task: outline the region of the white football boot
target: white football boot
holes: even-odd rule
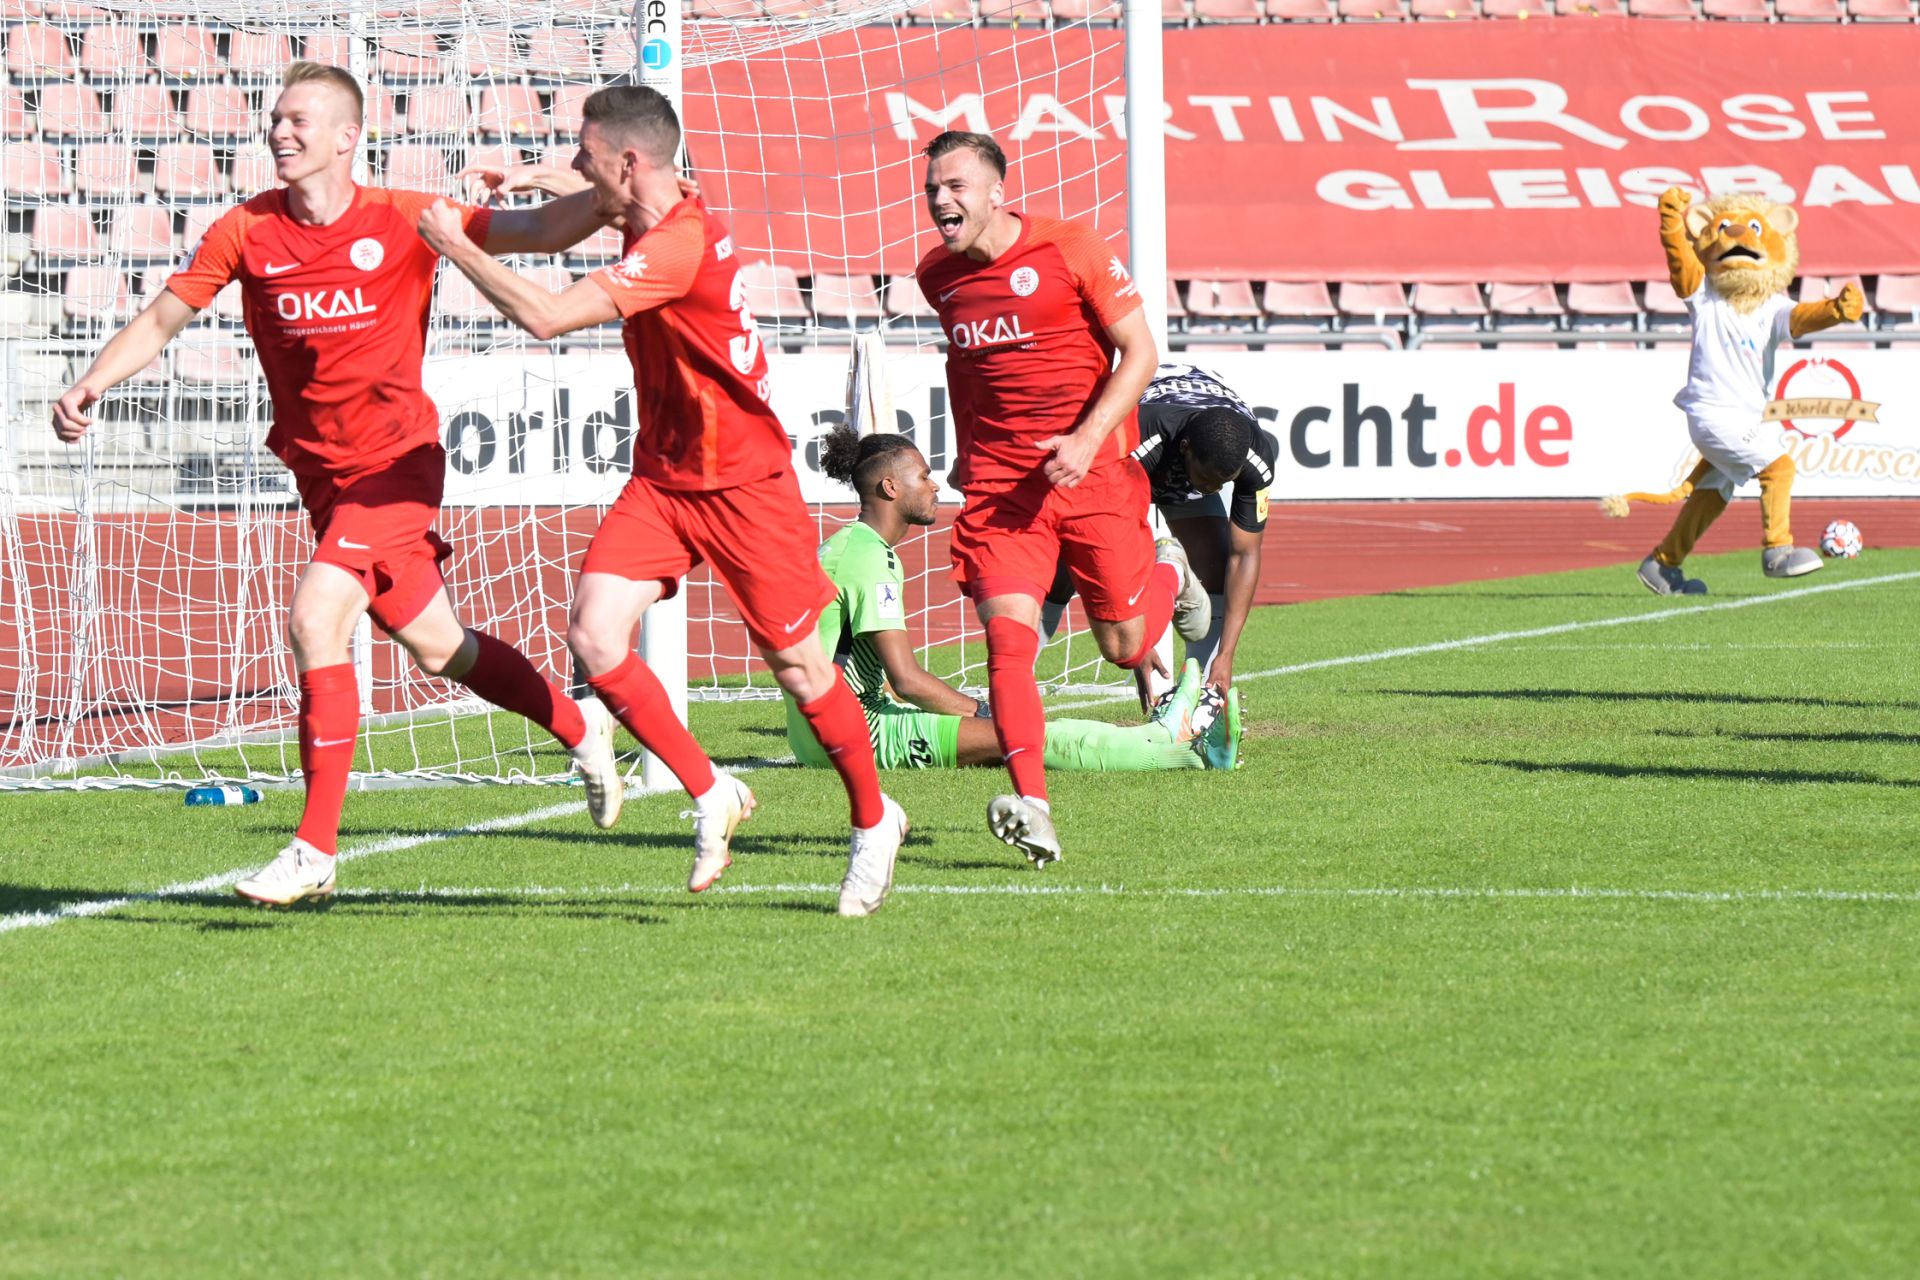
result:
[[[591,818],[598,828],[607,829],[615,825],[621,812],[626,782],[620,773],[614,751],[615,718],[598,698],[586,698],[577,702],[586,727],[584,736],[578,745],[570,749],[574,767],[581,777]]]
[[[326,898],[335,892],[335,857],[326,854],[296,836],[271,863],[255,874],[236,883],[234,889],[239,896],[268,905],[287,906],[302,900]]]
[[[680,815],[694,819],[695,856],[689,876],[688,889],[698,894],[713,885],[731,864],[729,843],[737,827],[751,816],[756,804],[755,798],[749,789],[732,775],[716,770],[714,787],[696,801],[694,808]]]
[[[1188,642],[1197,642],[1205,638],[1211,626],[1211,602],[1205,587],[1193,571],[1184,548],[1176,539],[1166,538],[1155,542],[1155,562],[1173,564],[1181,576],[1181,585],[1176,597],[1172,621],[1175,632]]]
[[[852,835],[848,869],[839,891],[838,915],[845,918],[865,917],[876,913],[884,905],[892,886],[897,855],[910,829],[909,821],[901,806],[891,798],[883,795],[883,814],[880,822],[872,828],[854,828]]]
[[[1037,870],[1061,858],[1062,851],[1049,811],[1018,795],[1001,795],[990,802],[987,815],[990,831],[1005,843],[1021,850]]]

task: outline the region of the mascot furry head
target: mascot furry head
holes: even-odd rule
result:
[[[1791,206],[1777,204],[1753,193],[1732,193],[1686,209],[1683,225],[1694,251],[1714,289],[1742,313],[1751,312],[1772,295],[1785,291],[1797,273],[1799,256],[1796,234],[1799,216]]]

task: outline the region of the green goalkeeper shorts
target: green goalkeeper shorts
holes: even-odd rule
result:
[[[877,767],[882,770],[921,768],[957,768],[957,744],[961,717],[931,713],[914,708],[891,704],[881,709],[864,708]],[[794,716],[789,723],[789,744],[800,764],[810,767],[831,767],[831,761],[803,721]]]

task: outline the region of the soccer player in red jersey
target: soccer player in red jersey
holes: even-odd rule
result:
[[[460,624],[440,571],[452,548],[432,529],[445,477],[437,409],[422,390],[421,369],[436,257],[421,244],[413,227],[434,196],[358,186],[350,170],[362,125],[363,97],[350,72],[298,61],[284,75],[268,134],[282,186],[225,212],[150,305],[114,337],[53,408],[54,430],[67,442],[77,441],[92,423],[87,410],[109,389],[146,366],[230,280],[240,281],[246,327],[254,339],[275,409],[268,445],[291,471],[318,544],[293,593],[288,628],[301,694],[298,724],[306,804],[295,837],[269,866],[235,886],[241,896],[278,905],[333,893],[339,821],[358,734],[359,693],[348,647],[359,616],[365,611],[407,649],[422,672],[458,681],[491,703],[539,723],[569,749],[582,773],[594,821],[609,826],[618,813],[623,786],[612,751],[612,721],[601,706],[570,700],[513,647]],[[494,253],[558,251],[604,225],[589,199],[581,197],[550,206],[543,218],[464,207],[453,216],[472,243]]]
[[[1100,653],[1120,667],[1160,666],[1152,648],[1172,620],[1191,639],[1205,634],[1207,599],[1176,543],[1155,544],[1148,525],[1149,482],[1129,452],[1137,445],[1136,405],[1157,367],[1156,347],[1127,268],[1098,234],[1085,225],[1017,212],[1004,204],[1005,155],[991,136],[949,131],[928,143],[925,196],[940,242],[919,262],[917,281],[948,337],[947,378],[959,449],[949,480],[966,498],[950,536],[956,581],[973,599],[985,630],[993,723],[1016,793],[995,798],[988,807],[989,828],[1040,867],[1060,856],[1042,762],[1046,722],[1032,668],[1038,651],[1042,600],[1063,562],[1081,594]]]
[[[419,234],[470,278],[503,314],[541,339],[619,319],[635,374],[638,420],[632,476],[591,542],[581,569],[567,637],[593,688],[637,738],[668,765],[696,801],[691,891],[707,889],[730,863],[728,840],[755,803],[746,785],[714,766],[670,708],[665,689],[632,648],[645,609],[679,588],[679,580],[703,559],[712,563],[779,684],[793,699],[840,773],[850,799],[854,829],[839,914],[860,917],[879,909],[891,887],[895,857],[909,825],[898,804],[881,793],[863,711],[814,637],[821,610],[837,593],[818,565],[816,528],[801,497],[785,432],[768,403],[767,364],[730,234],[696,197],[684,195],[674,169],[681,127],[670,103],[648,87],[604,87],[585,99],[575,171],[588,182],[601,217],[624,225],[623,257],[557,294],[514,274],[471,244],[452,205],[437,206],[421,217]]]

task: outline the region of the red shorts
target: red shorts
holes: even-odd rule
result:
[[[782,650],[811,637],[822,609],[837,593],[818,564],[819,531],[803,500],[792,471],[745,484],[716,490],[668,490],[636,475],[628,481],[592,539],[581,567],[581,573],[606,573],[637,581],[660,580],[669,598],[678,588],[678,581],[703,561],[711,563],[756,644],[763,649]]]
[[[1059,565],[1067,567],[1090,617],[1112,622],[1124,621],[1145,612],[1139,598],[1153,568],[1154,545],[1148,522],[1150,483],[1142,468],[1130,459],[1091,476],[1071,489],[1058,488],[1038,474],[1010,489],[970,494],[950,531],[955,583],[976,599],[1014,591],[1043,599]]]
[[[370,599],[369,614],[389,634],[414,620],[445,586],[439,563],[452,554],[452,548],[432,527],[440,509],[446,466],[444,449],[437,443],[418,447],[379,468],[340,484],[331,476],[297,477],[299,492],[314,529],[317,545],[312,560],[333,564],[356,576]]]

